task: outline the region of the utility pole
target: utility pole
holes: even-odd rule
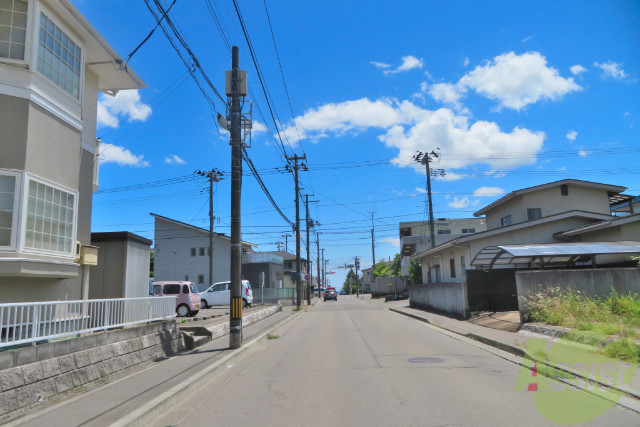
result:
[[[288,237],[292,237],[290,235],[285,233],[281,236],[285,238],[285,252],[288,252]]]
[[[309,216],[309,194],[305,194],[306,218],[306,252],[307,256],[306,271],[310,276],[310,280],[307,283],[307,304],[311,306],[311,285],[312,281],[311,272],[310,244],[310,228],[313,228],[313,222]]]
[[[306,155],[300,156],[295,155],[292,157],[287,156],[286,159],[294,162],[295,192],[296,216],[295,230],[296,236],[296,287],[297,291],[296,300],[297,308],[299,309],[302,303],[302,296],[301,271],[300,242],[300,224],[299,201],[299,180],[298,175],[300,166],[298,162],[301,160],[306,160]]]
[[[219,182],[222,178],[223,172],[213,169],[209,171],[204,171],[198,170],[194,173],[209,179],[209,279],[208,283],[209,287],[213,284],[213,256],[214,252],[213,247],[213,236],[214,238],[213,229],[215,217],[213,215],[213,182]]]
[[[237,46],[232,46],[232,71],[226,73],[227,80],[226,85],[226,94],[231,97],[230,120],[230,144],[232,148],[231,157],[231,171],[232,175],[231,192],[231,248],[230,271],[230,325],[229,344],[230,348],[239,348],[242,344],[242,309],[241,266],[242,256],[241,233],[241,198],[242,176],[242,122],[240,98],[246,96],[246,71],[239,70],[239,50]]]
[[[445,177],[445,171],[441,169],[430,170],[430,163],[441,156],[434,151],[425,154],[419,151],[412,158],[417,162],[426,166],[427,187],[428,201],[431,247],[435,247],[435,241],[434,222],[432,202],[431,184],[430,180],[432,173],[434,177],[438,174]]]
[[[358,277],[358,270],[360,266],[360,261],[358,257],[356,255],[355,260],[355,268],[356,286],[356,296],[359,297]]]
[[[316,232],[316,237],[317,237],[316,241],[317,245],[317,254],[318,258],[317,267],[317,284],[318,290],[321,286],[320,279],[321,281],[320,270],[321,263],[320,256],[319,237],[320,233]]]
[[[375,250],[374,229],[375,228],[374,221],[374,214],[372,211],[372,226],[371,230],[372,250],[372,268],[371,277],[373,281],[373,273],[375,270],[375,263],[376,265],[375,258]],[[364,281],[364,276],[363,279]]]

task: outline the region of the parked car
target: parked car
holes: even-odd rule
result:
[[[336,293],[335,289],[327,289],[324,294],[324,301],[329,300],[327,299],[332,299],[337,301],[337,291]]]
[[[339,295],[346,295],[346,292],[344,290],[340,290],[342,291],[339,291]]]
[[[199,293],[203,308],[207,308],[211,306],[230,305],[230,281],[226,281],[224,282],[219,282],[214,284],[206,290]],[[243,307],[250,306],[253,302],[253,295],[250,282],[247,280],[242,280],[242,289],[241,293],[243,301]]]
[[[163,281],[159,282],[153,282],[153,296],[176,296],[176,312],[179,317],[194,316],[197,314],[201,306],[201,301],[196,284],[188,281]]]

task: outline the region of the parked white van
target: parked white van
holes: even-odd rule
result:
[[[201,304],[202,310],[211,306],[230,305],[230,281],[226,281],[224,282],[219,282],[214,284],[206,290],[199,293],[201,300]],[[242,280],[242,291],[241,293],[243,301],[243,307],[250,306],[253,302],[253,295],[250,282],[247,280]]]

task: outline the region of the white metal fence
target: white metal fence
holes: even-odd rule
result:
[[[156,297],[67,301],[0,304],[0,348],[8,346],[73,335],[111,328],[124,326],[171,318],[175,316],[176,297],[172,296]]]

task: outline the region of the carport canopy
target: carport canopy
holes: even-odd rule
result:
[[[548,244],[514,245],[488,246],[481,250],[472,261],[470,265],[488,269],[500,265],[523,265],[530,266],[536,264],[540,265],[569,266],[579,262],[589,261],[593,256],[606,254],[610,255],[617,254],[640,254],[640,242],[634,241],[619,241],[613,242],[566,243]]]

